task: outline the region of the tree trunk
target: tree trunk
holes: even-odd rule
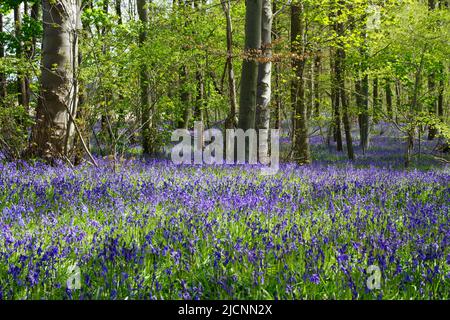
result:
[[[263,0],[262,9],[261,34],[262,57],[258,67],[257,94],[256,103],[256,116],[255,125],[257,130],[269,130],[270,126],[270,111],[271,93],[272,55],[272,5],[271,0]],[[269,154],[269,143],[258,143],[258,155],[259,153],[261,163],[270,163]]]
[[[202,72],[199,70],[196,71],[197,92],[196,98],[195,115],[195,120],[198,121],[204,122],[204,80]]]
[[[416,125],[412,123],[414,115],[418,110],[418,100],[419,94],[422,75],[422,71],[424,64],[424,60],[425,48],[422,52],[422,54],[419,67],[417,69],[415,75],[415,79],[413,93],[411,98],[410,107],[410,115],[409,113],[410,119],[409,128],[407,129],[406,146],[405,163],[405,167],[408,168],[411,163],[412,153],[414,146],[414,140]]]
[[[239,117],[238,128],[245,130],[250,129],[255,129],[256,104],[258,72],[258,52],[261,47],[262,0],[246,0],[245,33],[245,56],[243,61],[241,81],[240,100]]]
[[[142,144],[144,154],[148,154],[152,153],[152,135],[151,131],[152,125],[151,99],[149,78],[147,66],[144,62],[141,66],[140,77],[140,87],[141,109]],[[137,8],[139,19],[141,23],[141,29],[139,33],[139,44],[141,48],[147,39],[148,17],[147,0],[137,0]]]
[[[272,47],[272,7],[271,0],[263,0],[262,9],[261,35],[262,55],[262,61],[259,63],[258,70],[257,99],[256,114],[256,129],[269,129],[270,125],[270,110],[271,92],[272,52],[271,45]]]
[[[0,106],[3,105],[4,100],[6,97],[7,93],[7,89],[6,76],[4,73],[0,73]],[[5,56],[4,46],[2,42],[0,42],[0,59],[4,58]],[[3,32],[3,16],[0,12],[0,33]]]
[[[381,105],[379,97],[379,81],[378,77],[375,77],[373,80],[373,108],[374,122],[377,123],[378,123],[380,118],[381,112],[380,114],[381,106]]]
[[[431,95],[431,102],[429,108],[429,110],[430,114],[434,115],[438,114],[439,96],[439,92],[436,92],[436,84],[435,80],[436,74],[435,72],[431,72],[428,77],[428,90]],[[434,140],[434,139],[438,133],[438,132],[435,126],[431,125],[429,128],[428,136],[428,140]],[[436,6],[436,4],[434,0],[428,0],[428,9],[431,11],[435,10]],[[443,68],[441,68],[440,72],[442,72]]]
[[[293,56],[292,67],[295,73],[295,77],[292,83],[291,95],[294,112],[294,139],[293,160],[300,164],[306,164],[311,162],[309,146],[309,142],[307,120],[307,110],[304,97],[305,93],[303,76],[305,65],[305,49],[303,36],[304,34],[303,7],[302,3],[291,4],[291,49]]]
[[[429,109],[430,114],[435,115],[437,114],[438,96],[437,98],[436,93],[435,74],[433,73],[428,76],[428,89],[429,93],[431,96],[430,102]],[[432,124],[429,128],[428,135],[428,140],[434,140],[437,134],[437,130]]]
[[[314,116],[318,117],[320,113],[321,96],[320,85],[321,62],[321,51],[318,51],[315,56],[314,59],[314,69],[313,74],[314,72]]]
[[[28,91],[27,86],[26,77],[23,70],[19,70],[17,75],[18,101],[19,105],[23,106],[27,111],[29,104]],[[23,59],[23,44],[20,40],[22,36],[21,33],[22,23],[22,19],[20,9],[20,3],[14,7],[14,16],[15,32],[15,36],[19,41],[16,53],[17,59]]]
[[[333,113],[333,123],[332,127],[334,139],[337,145],[337,151],[342,153],[343,149],[341,127],[340,104],[339,91],[339,87],[336,76],[335,67],[336,62],[334,58],[335,54],[333,49],[330,47],[330,61],[331,85],[331,101]]]
[[[389,80],[386,80],[385,89],[386,95],[386,99],[387,115],[390,120],[393,118],[393,104],[392,91],[391,84]]]
[[[440,82],[439,83],[438,103],[438,116],[441,120],[442,122],[444,119],[444,92],[445,84],[444,79],[441,78]],[[443,68],[440,72],[444,72]]]
[[[401,95],[402,91],[401,90],[401,85],[400,81],[397,80],[395,83],[395,87],[396,103],[396,111],[394,117],[394,118],[397,122],[398,118],[398,113],[401,109],[401,102],[402,104]]]
[[[351,133],[351,126],[349,116],[348,106],[349,107],[347,94],[345,90],[345,59],[346,55],[343,42],[339,41],[338,46],[336,50],[335,65],[335,70],[336,84],[338,85],[338,89],[337,89],[339,93],[337,99],[341,98],[340,99],[343,113],[343,119],[346,142],[348,158],[351,160],[354,160],[354,156],[353,143]],[[335,24],[336,28],[336,33],[340,38],[344,37],[344,33],[345,29],[344,23],[341,21]],[[341,15],[341,8],[338,11],[338,19]],[[343,6],[342,0],[338,3]]]
[[[192,116],[191,97],[191,93],[188,87],[188,66],[184,65],[180,67],[179,76],[180,94],[180,98],[183,109],[183,115],[181,120],[178,125],[178,128],[184,129],[188,129]]]
[[[359,103],[358,107],[359,111],[359,115],[358,119],[359,123],[360,139],[360,145],[364,155],[369,148],[370,128],[369,105],[369,79],[367,73],[367,68],[366,63],[367,62],[363,61],[360,66],[361,70],[360,71],[364,76],[359,80],[359,91],[356,92],[359,97]],[[364,60],[368,58],[366,44],[364,43],[364,47],[360,49],[361,54]]]
[[[122,15],[121,4],[121,0],[115,0],[115,8],[116,14],[118,17],[118,24],[121,25],[123,21],[122,20]]]
[[[233,64],[233,49],[232,45],[233,41],[232,34],[232,23],[230,9],[231,4],[230,3],[231,0],[221,0],[222,8],[226,18],[226,24],[227,46],[227,61],[228,79],[228,83],[230,106],[230,111],[225,125],[226,129],[234,129],[237,124],[237,120],[236,116],[237,112],[237,106],[236,89],[235,76]]]
[[[78,40],[77,36],[80,25],[80,6],[78,0],[61,0],[57,1],[43,0],[43,37],[42,50],[41,89],[36,112],[36,121],[32,138],[32,147],[35,147],[35,155],[50,160],[55,157],[67,157],[72,149],[74,130],[71,124],[77,114],[78,93],[76,77],[78,57]]]

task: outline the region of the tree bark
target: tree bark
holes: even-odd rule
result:
[[[335,65],[335,71],[336,83],[338,87],[338,95],[337,99],[341,98],[340,99],[341,104],[343,113],[343,119],[346,142],[347,150],[347,155],[350,160],[354,160],[354,156],[353,143],[351,133],[351,125],[350,121],[348,108],[349,106],[347,94],[345,88],[345,61],[346,55],[343,42],[338,40],[338,46],[336,50]],[[343,22],[339,20],[335,25],[336,29],[336,33],[341,40],[345,35],[345,27]],[[342,14],[341,9],[339,7],[338,12],[338,19]],[[339,3],[340,6],[344,6],[344,3],[340,0]]]
[[[257,130],[269,130],[270,126],[270,110],[271,94],[272,56],[272,5],[271,0],[263,0],[262,7],[261,32],[261,39],[262,53],[261,60],[258,67],[257,93],[256,104],[256,116],[255,125]],[[261,163],[270,163],[269,152],[269,143],[259,143],[258,146],[259,153]]]
[[[22,35],[21,27],[22,29],[22,18],[20,10],[20,3],[13,8],[14,16],[15,32],[15,36],[18,41],[18,45],[16,53],[16,57],[19,59],[23,59],[23,44],[21,40]],[[29,105],[28,91],[25,73],[21,70],[18,70],[17,76],[18,96],[18,103],[22,106],[27,110]]]
[[[318,117],[320,113],[321,98],[320,83],[320,75],[322,67],[321,66],[321,51],[318,51],[315,56],[314,59],[314,67],[313,71],[314,77],[314,116]]]
[[[428,76],[428,89],[429,93],[431,96],[430,102],[429,109],[430,114],[435,115],[437,114],[438,101],[438,97],[436,94],[436,90],[435,75],[436,74],[432,73]],[[437,130],[432,124],[429,128],[428,135],[428,140],[434,140],[437,134]]]
[[[116,14],[118,17],[118,24],[121,25],[123,21],[122,20],[122,15],[121,4],[121,0],[115,0],[115,8]]]
[[[386,80],[385,88],[386,98],[387,115],[389,119],[392,119],[393,117],[393,106],[392,89],[391,84],[389,80]]]
[[[237,124],[237,116],[236,118],[237,110],[236,85],[235,80],[235,76],[233,64],[233,49],[232,45],[233,41],[232,34],[233,30],[230,9],[231,4],[229,0],[221,0],[222,8],[226,18],[226,25],[227,47],[227,60],[226,64],[228,73],[228,86],[230,105],[230,111],[225,125],[226,129],[234,129]]]
[[[0,73],[0,105],[2,105],[7,94],[7,89],[6,76],[4,73]],[[4,46],[2,42],[0,42],[0,59],[5,57],[5,55]],[[0,32],[3,32],[3,16],[0,12]]]
[[[282,100],[280,92],[281,88],[280,87],[280,67],[279,63],[275,62],[274,71],[275,88],[274,93],[275,110],[274,115],[275,115],[274,124],[274,129],[281,129],[281,124],[282,116],[281,112],[282,106]],[[276,40],[279,38],[278,29],[278,25],[276,17],[273,17],[273,24],[272,31],[273,39]],[[277,12],[277,1],[273,1],[273,7],[272,12],[275,13]]]
[[[141,66],[140,77],[140,88],[141,110],[142,143],[143,151],[144,154],[148,154],[152,153],[152,136],[151,132],[152,124],[151,100],[149,78],[147,66],[144,62]],[[147,0],[137,0],[137,10],[140,22],[141,22],[141,28],[139,34],[139,45],[142,47],[147,39],[148,17]]]
[[[368,76],[369,75],[365,74],[362,79],[358,80],[359,84],[359,90],[356,92],[359,97],[359,102],[358,106],[359,110],[359,114],[358,121],[359,119],[360,139],[360,145],[364,155],[369,147],[369,127],[370,129],[369,120],[370,122],[369,113],[369,81]],[[365,70],[362,71],[365,72]]]
[[[332,127],[334,139],[336,143],[336,148],[338,152],[342,152],[343,148],[341,128],[340,101],[339,94],[339,87],[336,76],[335,67],[336,62],[335,59],[335,55],[334,50],[330,47],[330,63],[331,85],[331,101],[333,113],[333,122]]]
[[[373,80],[373,111],[375,122],[378,123],[381,113],[381,108],[382,108],[380,99],[379,98],[379,81],[378,77],[375,77]]]
[[[294,137],[293,141],[294,147],[292,156],[294,161],[300,164],[307,164],[311,162],[309,143],[307,119],[307,109],[305,103],[305,92],[303,75],[306,61],[305,60],[305,47],[303,39],[304,32],[303,9],[303,3],[299,2],[291,5],[291,49],[293,56],[292,67],[295,73],[292,83],[291,94],[292,103],[294,111]]]
[[[439,102],[441,99],[441,93],[440,95],[441,90],[437,90],[435,78],[437,74],[443,73],[443,67],[441,67],[438,73],[434,73],[436,72],[431,72],[428,77],[428,90],[431,95],[431,102],[429,108],[430,114],[439,116]],[[438,133],[438,131],[435,126],[431,125],[428,132],[428,140],[434,140],[434,139]],[[436,9],[436,4],[434,0],[428,0],[428,8],[430,12]]]
[[[347,94],[345,90],[345,79],[342,77],[345,72],[342,63],[339,68],[342,69],[336,72],[338,80],[341,83],[340,88],[340,96],[343,113],[343,119],[345,136],[346,140],[347,152],[348,157],[350,160],[354,160],[354,154],[353,141],[351,133],[351,126],[348,108],[349,108],[349,103]]]
[[[245,33],[245,47],[244,54],[245,56],[243,62],[241,79],[240,102],[238,128],[245,130],[249,129],[255,129],[256,104],[258,72],[258,61],[259,51],[261,47],[261,40],[262,0],[246,0]]]
[[[80,5],[78,0],[61,0],[57,1],[43,0],[43,33],[41,79],[41,89],[36,112],[36,118],[32,139],[32,147],[35,147],[35,155],[50,160],[55,157],[68,156],[73,146],[74,129],[70,124],[72,119],[76,118],[78,98],[76,77],[78,57],[78,41],[77,34],[80,27]]]
[[[262,9],[261,34],[262,56],[262,61],[260,61],[258,68],[257,101],[256,110],[256,129],[264,129],[268,130],[270,126],[270,110],[271,92],[272,54],[272,5],[271,0],[263,0]]]

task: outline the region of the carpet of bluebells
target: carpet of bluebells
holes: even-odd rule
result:
[[[0,164],[0,299],[450,299],[450,168],[442,167],[426,170],[405,170],[374,165],[356,166],[343,161],[339,166],[321,162],[303,167],[285,163],[276,176],[262,177],[258,168],[246,166],[176,166],[164,160],[129,161],[120,165],[115,173],[107,163],[100,162],[99,168],[80,166],[73,169],[61,164],[53,167],[22,162]],[[369,266],[376,266],[381,272],[380,289],[369,286]],[[75,265],[79,269],[81,289],[68,289],[67,282]]]

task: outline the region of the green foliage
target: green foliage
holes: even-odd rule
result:
[[[33,122],[31,118],[22,106],[17,107],[10,101],[5,103],[13,107],[0,107],[0,148],[2,151],[2,156],[8,160],[16,160],[20,158],[22,150],[24,150],[28,141],[28,135],[27,128],[31,126]],[[14,99],[9,95],[8,100]]]

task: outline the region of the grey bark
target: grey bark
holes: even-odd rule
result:
[[[18,103],[27,109],[29,104],[27,85],[26,78],[23,70],[19,70],[17,74]],[[22,19],[20,7],[20,3],[13,8],[14,16],[15,32],[15,36],[18,41],[18,45],[16,53],[17,58],[19,59],[23,58],[23,44],[20,40],[21,37]]]
[[[4,102],[3,101],[5,98],[7,93],[6,80],[6,76],[4,73],[0,73],[0,104]],[[4,57],[5,55],[4,47],[3,43],[0,43],[0,59]],[[3,16],[0,12],[0,32],[3,32]]]
[[[274,123],[275,129],[281,129],[281,116],[282,100],[280,92],[280,68],[279,63],[275,63],[274,72],[275,88],[274,92],[275,110],[274,114],[275,116]],[[273,20],[272,33],[275,40],[279,38],[278,31],[277,19],[273,15]],[[272,12],[275,13],[277,12],[277,1],[273,1],[273,8]]]
[[[345,88],[345,61],[346,55],[343,42],[339,41],[338,46],[336,50],[335,65],[335,71],[336,83],[338,87],[337,89],[339,92],[338,96],[339,96],[342,108],[343,115],[343,119],[345,135],[347,151],[348,158],[351,160],[354,160],[354,156],[353,143],[351,133],[351,126],[349,116],[349,110],[348,112],[349,104],[347,94]],[[344,23],[340,21],[335,24],[336,29],[336,33],[340,38],[344,37],[345,29]],[[339,3],[341,7],[345,5],[342,0],[340,0]],[[338,16],[342,15],[340,7],[338,11]]]
[[[152,152],[152,132],[151,134],[152,122],[151,99],[150,91],[149,76],[147,67],[145,63],[141,64],[140,79],[140,88],[141,110],[142,143],[144,155]],[[142,47],[147,39],[148,17],[147,0],[137,0],[137,10],[140,22],[141,22],[141,29],[139,33],[139,45]]]
[[[76,77],[78,57],[78,43],[77,34],[80,27],[80,5],[78,0],[61,0],[57,1],[43,0],[43,33],[41,79],[41,89],[36,112],[36,122],[33,133],[32,142],[36,155],[48,159],[55,157],[68,157],[73,145],[74,126],[70,124],[76,118],[78,98]]]
[[[230,9],[231,4],[229,0],[221,0],[222,8],[224,12],[226,19],[227,50],[227,59],[226,66],[228,73],[228,86],[230,105],[230,111],[226,123],[226,128],[231,129],[235,128],[237,124],[237,108],[236,87],[235,76],[233,64],[233,46],[232,48],[233,38],[232,34],[233,30]]]
[[[269,130],[270,126],[270,110],[271,94],[272,56],[272,6],[271,0],[263,0],[262,8],[261,31],[261,36],[262,56],[258,68],[257,92],[256,105],[256,129],[261,130]],[[260,162],[262,163],[269,163],[269,143],[258,143]]]
[[[255,129],[256,101],[258,69],[258,52],[261,47],[261,24],[262,0],[246,0],[245,31],[245,48],[244,52],[245,56],[243,61],[241,81],[238,128],[245,130],[250,129]]]
[[[386,97],[386,101],[387,115],[389,119],[392,119],[393,117],[393,97],[391,84],[389,80],[386,80],[385,89]]]
[[[256,114],[256,129],[269,129],[270,123],[270,110],[271,92],[272,54],[272,5],[271,0],[263,0],[262,10],[261,31],[262,59],[259,64],[258,69],[257,99]]]
[[[306,164],[311,162],[309,144],[307,117],[307,108],[305,104],[305,92],[303,76],[305,65],[305,47],[303,39],[304,30],[303,15],[303,3],[291,4],[291,49],[294,56],[292,63],[293,70],[295,71],[295,77],[292,84],[291,95],[294,112],[294,139],[293,160],[300,164]]]
[[[314,116],[319,116],[320,112],[321,97],[320,84],[321,61],[321,52],[319,51],[315,54],[313,66],[314,83],[313,88],[314,86]]]
[[[339,85],[337,81],[335,66],[336,61],[334,49],[330,48],[330,63],[331,85],[331,101],[333,113],[333,120],[332,127],[334,139],[336,143],[336,148],[338,152],[342,152],[343,150],[342,134],[341,129],[341,121],[340,104],[339,89]]]

